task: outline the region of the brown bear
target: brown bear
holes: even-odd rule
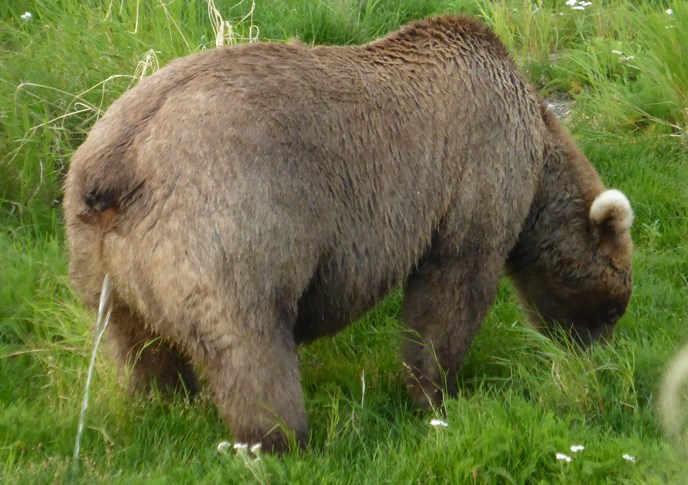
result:
[[[631,291],[631,207],[623,193],[605,190],[595,170],[519,72],[503,44],[481,22],[465,17],[448,16],[415,22],[390,35],[363,46],[309,48],[296,44],[260,43],[213,50],[179,59],[143,81],[111,106],[73,157],[65,188],[65,213],[71,280],[89,308],[96,308],[104,273],[110,273],[116,295],[109,333],[120,363],[132,366],[132,387],[167,386],[196,390],[195,368],[202,368],[220,411],[237,440],[282,450],[292,433],[301,444],[308,438],[297,353],[297,345],[338,331],[370,309],[392,289],[404,284],[403,322],[419,336],[407,342],[403,353],[411,396],[420,403],[455,393],[457,369],[491,304],[503,273],[511,276],[534,322],[547,329],[556,321],[584,344],[608,333],[625,310]]]

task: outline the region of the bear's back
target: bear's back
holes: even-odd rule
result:
[[[346,317],[357,315],[403,279],[424,254],[437,231],[446,226],[463,228],[456,242],[475,239],[498,248],[505,256],[515,239],[532,200],[541,164],[544,131],[537,98],[517,71],[502,44],[481,24],[461,18],[440,18],[415,23],[390,36],[364,46],[306,48],[300,45],[263,43],[215,50],[180,59],[143,81],[114,104],[76,154],[69,176],[83,186],[75,192],[90,193],[102,179],[131,187],[143,187],[141,196],[128,209],[127,220],[130,227],[182,227],[206,246],[206,254],[241,253],[248,240],[259,248],[310,247],[317,262],[314,300],[328,304],[319,310],[349,308]],[[105,170],[118,175],[101,177]],[[163,237],[179,237],[173,231]]]

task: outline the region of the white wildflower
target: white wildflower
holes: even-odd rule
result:
[[[664,12],[669,15],[673,15],[674,12],[673,11],[671,8],[668,9]]]
[[[581,5],[577,5],[572,7],[573,10],[585,10],[585,7]]]
[[[585,7],[593,5],[592,4],[592,2],[588,2],[590,1],[586,2],[581,2],[581,5]]]
[[[624,460],[634,463],[636,462],[636,457],[628,454],[623,454],[622,456]]]
[[[632,56],[621,57],[620,60],[622,62],[627,62],[632,61],[636,58],[635,57],[631,55]]]
[[[229,447],[233,444],[227,441],[221,441],[217,446],[217,452],[220,453],[225,453],[229,448]]]
[[[245,459],[247,458],[248,454],[248,445],[244,443],[234,443],[233,447],[237,455]]]
[[[437,427],[438,426],[444,427],[448,427],[448,423],[444,421],[437,419],[433,419],[430,421],[430,425],[433,426]]]
[[[217,446],[217,452],[221,454],[227,453],[230,448],[234,449],[237,456],[241,457],[247,463],[249,462],[251,457],[249,454],[253,455],[253,461],[260,461],[259,453],[262,445],[258,443],[251,446],[245,443],[232,443],[228,441],[221,441]]]
[[[623,52],[622,52],[618,50],[615,49],[611,51],[613,53],[611,54],[619,55],[623,55]]]
[[[20,18],[26,21],[30,20],[32,17],[32,13],[27,11],[20,16]]]
[[[582,451],[586,448],[582,445],[574,445],[570,446],[570,452],[576,453],[580,451]]]
[[[556,453],[556,459],[560,461],[564,461],[568,463],[570,463],[572,460],[573,459],[569,456],[565,454],[561,453]]]
[[[577,0],[567,0],[566,3],[566,5],[571,6],[575,6],[577,4]]]

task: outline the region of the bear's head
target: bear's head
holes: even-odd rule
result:
[[[551,330],[555,324],[562,326],[580,343],[586,346],[598,339],[610,336],[615,323],[625,312],[632,291],[632,276],[631,261],[632,245],[630,232],[633,216],[629,200],[618,190],[606,190],[598,195],[589,207],[586,220],[577,219],[561,220],[549,227],[553,230],[533,235],[538,244],[530,248],[517,248],[510,258],[509,272],[524,303],[531,322],[545,331]],[[527,257],[517,262],[518,257]]]
[[[630,231],[633,220],[631,205],[625,195],[617,190],[605,190],[596,171],[552,116],[546,112],[545,119],[556,141],[546,152],[542,178],[529,215],[522,228],[518,242],[509,255],[506,269],[525,305],[529,319],[537,328],[548,332],[560,325],[577,341],[586,346],[598,339],[610,336],[616,322],[625,312],[632,291],[632,270],[631,266],[632,246]]]

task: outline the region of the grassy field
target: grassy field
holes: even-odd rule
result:
[[[659,383],[670,361],[688,339],[688,2],[605,1],[579,2],[520,0],[432,0],[405,2],[386,0],[256,0],[211,2],[191,1],[8,0],[0,6],[0,482],[221,483],[688,483],[688,431],[684,426],[673,437],[664,434],[656,404]],[[86,313],[68,287],[61,220],[61,182],[73,152],[102,111],[138,79],[179,56],[223,44],[257,39],[283,41],[296,37],[309,44],[360,44],[392,30],[409,20],[443,12],[462,12],[480,16],[496,30],[534,84],[551,100],[573,104],[569,126],[607,184],[625,190],[635,207],[635,291],[626,316],[619,322],[615,344],[583,352],[564,348],[528,328],[506,281],[461,372],[460,397],[431,412],[410,407],[396,353],[403,337],[398,318],[401,293],[392,294],[382,305],[344,333],[302,349],[301,358],[311,429],[311,445],[307,451],[256,460],[233,452],[217,453],[217,443],[231,438],[206,392],[192,404],[180,398],[170,403],[158,396],[129,398],[104,352],[98,354],[79,466],[72,468],[75,435],[92,344],[93,315]],[[433,418],[443,419],[449,426],[430,426]],[[572,461],[557,460],[556,453],[568,454]],[[584,445],[583,451],[571,452],[571,445]]]

